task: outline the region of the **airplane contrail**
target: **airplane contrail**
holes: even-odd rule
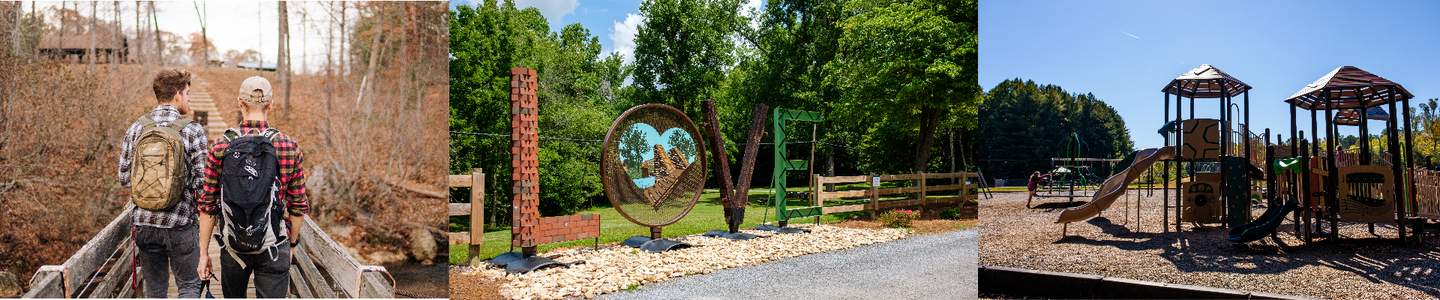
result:
[[[1137,39],[1142,39],[1139,37],[1134,35],[1127,32],[1121,31],[1119,32],[1121,32],[1127,35]],[[1116,30],[1118,31],[1120,30]]]

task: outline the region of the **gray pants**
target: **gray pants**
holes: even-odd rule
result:
[[[202,287],[196,270],[201,253],[198,250],[198,229],[194,222],[178,228],[158,228],[146,226],[137,226],[135,241],[138,251],[139,266],[143,269],[145,297],[150,298],[166,298],[170,281],[170,275],[174,274],[179,298],[199,298]]]
[[[282,237],[280,244],[270,251],[254,254],[236,254],[246,264],[243,268],[227,250],[222,249],[221,258],[221,279],[223,298],[247,298],[246,291],[252,272],[254,276],[254,284],[257,298],[285,298],[289,289],[290,246]]]

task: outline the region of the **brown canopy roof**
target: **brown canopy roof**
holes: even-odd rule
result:
[[[88,49],[90,46],[90,31],[77,33],[68,33],[62,36],[58,34],[52,33],[45,35],[42,39],[38,47],[41,49]],[[100,49],[120,49],[124,47],[125,35],[115,32],[114,28],[106,26],[95,26],[95,48]]]
[[[1354,126],[1359,125],[1359,109],[1342,109],[1335,117],[1335,123],[1339,125],[1347,125]],[[1382,107],[1372,107],[1367,110],[1366,118],[1372,120],[1389,120],[1389,115]]]
[[[1212,66],[1205,64],[1188,71],[1170,82],[1162,91],[1167,93],[1185,97],[1200,98],[1219,98],[1223,89],[1224,95],[1237,96],[1250,89],[1251,87],[1237,79]],[[1222,80],[1225,84],[1222,88],[1221,84]]]
[[[1396,101],[1415,97],[1399,84],[1352,66],[1345,66],[1336,69],[1307,86],[1284,101],[1288,103],[1295,103],[1298,107],[1309,110],[1325,108],[1325,104],[1321,103],[1323,90],[1328,88],[1330,92],[1329,99],[1332,108],[1339,109],[1366,108],[1390,103],[1392,91]]]

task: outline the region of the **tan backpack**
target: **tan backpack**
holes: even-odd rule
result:
[[[155,211],[168,211],[182,200],[187,176],[185,149],[180,130],[193,121],[181,116],[166,126],[160,126],[147,115],[139,118],[138,122],[142,125],[140,134],[134,145],[131,163],[132,181],[132,200],[140,208]]]

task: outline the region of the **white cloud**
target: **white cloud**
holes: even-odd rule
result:
[[[573,14],[578,5],[578,0],[515,0],[516,9],[523,9],[526,7],[536,7],[551,25],[557,25],[564,24],[562,20],[565,15]]]
[[[760,22],[759,18],[757,18],[760,14],[761,9],[764,4],[762,0],[748,0],[741,8],[741,15],[752,19],[751,20],[750,24],[752,28],[759,28]]]
[[[637,14],[627,14],[626,19],[622,22],[614,22],[614,28],[609,36],[613,45],[613,49],[612,53],[624,55],[624,59],[625,63],[630,63],[634,61],[635,37],[638,31],[638,26],[644,22],[646,18]]]

